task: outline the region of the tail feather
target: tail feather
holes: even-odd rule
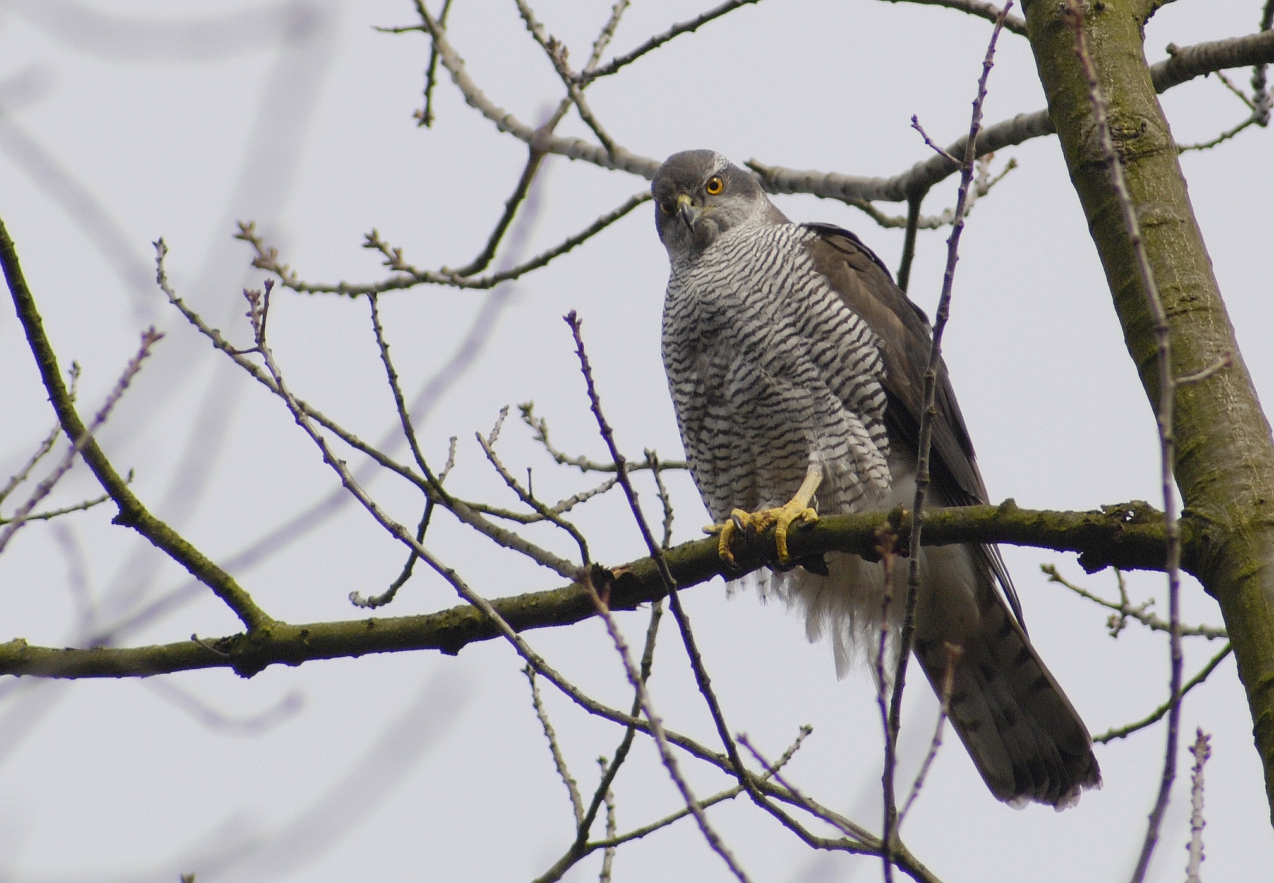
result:
[[[1041,802],[1062,809],[1076,802],[1084,789],[1101,786],[1100,772],[1086,727],[1007,606],[974,547],[948,547],[945,562],[928,566],[930,585],[921,589],[925,596],[918,606],[916,655],[935,690],[940,693],[948,661],[947,644],[959,647],[949,705],[950,720],[994,796],[1010,803]],[[976,616],[950,615],[970,600],[976,607]]]
[[[1085,789],[1101,786],[1100,772],[1085,725],[1033,647],[997,586],[985,551],[975,546],[932,547],[923,552],[914,652],[934,689],[941,697],[949,656],[947,645],[958,647],[949,705],[950,720],[991,792],[999,799],[1018,806],[1034,800],[1062,809],[1074,804]],[[803,606],[810,640],[830,637],[839,675],[845,672],[855,656],[872,656],[878,638],[884,585],[882,567],[843,553],[828,553],[826,577],[797,568],[783,573],[759,573],[761,591]],[[894,573],[893,598],[905,597],[906,566],[897,566]],[[904,605],[895,602],[891,607],[895,637]]]

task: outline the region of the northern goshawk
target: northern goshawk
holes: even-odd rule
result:
[[[912,503],[923,383],[933,338],[926,317],[895,284],[880,260],[853,234],[832,225],[792,223],[771,203],[752,176],[713,151],[676,153],[661,166],[652,183],[657,228],[672,263],[663,319],[663,356],[688,462],[707,509],[721,531],[721,553],[728,559],[731,533],[776,524],[778,550],[786,565],[788,526],[823,514],[879,510]],[[956,545],[925,549],[916,612],[915,655],[939,694],[951,644],[960,647],[950,698],[950,719],[993,795],[1014,804],[1036,801],[1063,808],[1101,781],[1088,730],[1026,637],[1011,581],[995,545]],[[762,576],[763,588],[805,608],[809,638],[830,637],[839,673],[879,630],[884,587],[883,566],[839,552]],[[940,371],[932,445],[930,501],[938,507],[983,504],[988,498],[944,365]],[[893,598],[904,598],[906,567],[895,567]],[[897,621],[904,605],[890,605]]]

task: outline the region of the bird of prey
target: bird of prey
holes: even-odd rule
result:
[[[657,229],[672,264],[661,331],[663,356],[689,466],[710,515],[719,525],[721,555],[729,560],[731,533],[775,526],[780,566],[761,579],[763,588],[805,608],[809,637],[830,637],[839,674],[879,630],[884,588],[884,568],[852,555],[829,552],[823,559],[788,562],[786,538],[790,525],[826,514],[879,510],[913,502],[923,382],[933,339],[927,319],[895,284],[885,266],[853,233],[828,224],[794,224],[768,199],[753,176],[711,150],[673,154],[659,169],[652,182]],[[1088,730],[1028,640],[1012,584],[995,545],[931,546],[922,554],[914,653],[939,696],[949,657],[947,645],[958,647],[949,697],[950,719],[994,797],[1018,806],[1033,800],[1062,809],[1102,782]],[[939,372],[932,446],[930,500],[936,507],[984,504],[988,496],[944,365]],[[893,598],[905,598],[905,567],[896,567]],[[903,604],[893,603],[895,641]]]

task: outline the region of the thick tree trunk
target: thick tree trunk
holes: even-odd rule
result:
[[[1250,706],[1274,820],[1274,440],[1237,345],[1190,202],[1170,129],[1157,99],[1143,51],[1142,25],[1158,4],[1145,0],[1088,0],[1084,23],[1096,71],[1109,107],[1111,126],[1171,329],[1173,371],[1179,376],[1201,371],[1229,352],[1234,363],[1204,380],[1178,387],[1175,400],[1176,474],[1185,507],[1203,528],[1191,542],[1196,574],[1221,607]],[[1101,153],[1087,84],[1075,52],[1075,36],[1064,17],[1064,3],[1026,0],[1028,34],[1067,164],[1105,270],[1128,347],[1153,406],[1157,396],[1156,349],[1152,324],[1130,242]]]

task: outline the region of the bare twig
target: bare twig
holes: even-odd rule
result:
[[[152,348],[164,335],[152,327],[142,333],[139,349],[130,360],[100,409],[82,434],[74,441],[54,468],[37,486],[28,498],[4,524],[0,532],[0,552],[2,552],[15,533],[30,520],[31,513],[70,469],[85,447],[93,441],[93,435],[105,422],[150,353]],[[85,503],[64,511],[73,511],[79,508],[88,508]],[[45,513],[47,518],[59,513]]]
[[[606,839],[613,839],[617,833],[616,806],[613,792],[607,788],[604,793],[606,813]],[[616,853],[616,847],[608,846],[603,848],[603,858],[602,865],[599,875],[599,883],[610,883],[612,876],[613,859]],[[599,758],[598,762],[604,773],[608,765],[605,758]],[[621,5],[627,0],[620,0]]]
[[[529,488],[523,488],[520,482],[506,469],[493,448],[502,423],[508,412],[507,404],[501,411],[495,427],[487,438],[483,438],[481,434],[476,434],[477,440],[492,466],[523,503],[532,508],[541,518],[550,522],[570,535],[578,545],[581,557],[581,564],[586,568],[591,562],[587,542],[584,536],[575,526],[565,519],[553,508],[547,506],[533,496]]]
[[[577,827],[583,823],[584,809],[577,782],[570,773],[554,730],[543,704],[536,681],[536,675],[533,667],[526,665],[523,670],[528,680],[531,692],[533,707],[547,739],[556,770],[567,788]]]
[[[515,533],[492,523],[461,501],[448,495],[437,481],[417,474],[343,428],[304,401],[289,395],[284,400],[293,402],[305,416],[333,433],[347,444],[371,458],[374,462],[409,481],[440,503],[460,520],[505,548],[518,552],[567,578],[573,578],[577,568],[574,564],[532,543]],[[157,261],[160,288],[191,325],[211,341],[216,348],[226,353],[236,364],[269,390],[282,398],[283,394],[269,374],[228,343],[217,329],[212,328],[175,293],[168,281],[163,266],[166,247],[161,239],[157,244]]]
[[[562,452],[551,443],[546,420],[535,415],[533,401],[518,405],[524,423],[533,431],[535,439],[558,464],[574,466],[582,472],[594,472],[613,473],[618,470],[613,462],[594,461],[582,455],[574,456]],[[688,468],[686,461],[659,461],[657,469],[662,470],[683,470]],[[653,468],[648,460],[642,464],[626,464],[627,471],[631,472],[643,469]]]
[[[251,632],[270,625],[274,622],[237,583],[231,576],[148,510],[131,490],[93,438],[81,441],[88,432],[77,412],[59,370],[57,356],[44,330],[42,318],[23,274],[14,244],[0,220],[0,260],[18,315],[50,399],[63,429],[73,444],[82,445],[80,454],[100,484],[120,509],[114,521],[135,530],[203,583],[231,608]]]
[[[464,277],[447,270],[422,270],[403,263],[389,263],[399,273],[377,283],[357,284],[344,282],[332,283],[311,283],[303,281],[287,264],[279,262],[278,250],[266,245],[251,223],[241,223],[237,238],[250,244],[254,250],[253,266],[274,274],[284,286],[302,293],[330,293],[351,296],[405,289],[421,284],[433,284],[466,289],[485,290],[515,279],[544,266],[575,248],[649,200],[652,196],[647,189],[635,194],[614,210],[600,217],[579,233],[566,239],[558,245],[514,267],[478,277]],[[389,248],[373,230],[367,237],[366,246],[401,260],[401,253]]]
[[[366,609],[376,609],[393,601],[398,591],[412,576],[418,557],[414,550],[410,550],[406,561],[399,575],[384,592],[366,597],[356,590],[351,591],[348,596],[350,603],[355,606]],[[426,501],[425,508],[415,534],[415,541],[422,544],[435,507],[435,501],[431,498]]]
[[[919,795],[931,766],[941,746],[944,726],[949,715],[951,694],[953,688],[955,668],[963,652],[962,647],[946,643],[947,662],[944,672],[940,700],[940,711],[928,752],[915,778],[910,792],[898,817],[898,829],[900,830],[911,807]]]
[[[1197,728],[1196,740],[1190,750],[1196,761],[1192,771],[1191,804],[1191,838],[1187,848],[1188,858],[1186,883],[1201,883],[1201,865],[1205,857],[1202,833],[1206,823],[1203,815],[1204,805],[1204,767],[1211,754],[1209,742],[1210,738],[1201,728]]]
[[[1194,688],[1205,681],[1215,669],[1233,650],[1229,642],[1192,678],[1183,685],[1176,699],[1171,698],[1142,719],[1124,726],[1112,729],[1093,737],[1094,743],[1105,743],[1128,736],[1157,722],[1175,706],[1179,706],[1181,699]]]
[[[996,22],[1001,10],[992,3],[984,2],[980,0],[887,0],[887,2],[910,2],[919,4],[940,6],[960,11],[975,16],[983,18],[992,23]],[[1004,16],[1003,28],[1016,34],[1026,36],[1026,25],[1025,20],[1017,16]]]
[[[1111,132],[1105,99],[1088,46],[1083,7],[1078,0],[1066,0],[1068,22],[1075,34],[1077,56],[1086,79],[1097,130],[1097,137],[1133,252],[1154,331],[1158,379],[1157,402],[1157,420],[1161,459],[1161,484],[1163,498],[1170,627],[1170,700],[1163,772],[1155,804],[1150,814],[1142,851],[1132,877],[1133,883],[1142,883],[1159,836],[1159,829],[1170,798],[1171,785],[1175,777],[1182,675],[1179,586],[1180,542],[1174,473],[1175,443],[1173,413],[1175,391],[1170,341],[1171,329],[1142,238],[1140,226]]]
[[[575,312],[571,311],[565,318],[572,332],[592,411],[616,468],[617,476],[651,557],[655,562],[669,598],[669,605],[682,637],[700,693],[704,697],[722,742],[741,782],[748,784],[747,772],[726,724],[721,708],[711,687],[710,679],[697,646],[688,617],[681,604],[676,584],[662,549],[655,539],[641,509],[636,492],[629,479],[625,459],[618,449],[612,430],[603,413],[582,338],[580,322]],[[765,803],[759,794],[749,787],[749,794],[759,803]],[[731,859],[725,859],[732,866]]]
[[[515,0],[519,12],[532,36],[545,52],[566,88],[570,102],[574,104],[582,120],[589,126],[608,153],[613,155],[615,148],[614,142],[593,114],[583,94],[583,87],[579,85],[579,80],[568,64],[566,47],[558,40],[549,36],[535,16],[526,0]]]
[[[629,754],[636,732],[636,727],[627,727],[610,763],[602,762],[602,775],[588,807],[578,824],[576,837],[567,851],[547,872],[536,879],[535,883],[551,883],[560,879],[574,864],[597,848],[600,844],[588,842],[588,837],[599,811],[604,804],[607,808],[608,840],[613,842],[615,835],[609,832],[611,802],[608,797],[612,783]],[[649,677],[652,669],[655,646],[663,609],[661,600],[652,603],[641,663],[640,674],[643,684]],[[641,711],[640,696],[635,693],[629,716],[637,718]],[[607,843],[603,848],[610,849],[617,844]]]
[[[925,502],[930,480],[929,463],[938,376],[941,365],[941,341],[948,318],[967,196],[974,177],[977,143],[988,80],[994,61],[996,43],[1013,2],[1009,0],[1000,12],[990,38],[978,82],[968,135],[965,141],[960,180],[941,293],[935,317],[929,363],[924,375],[923,403],[921,409],[911,533],[908,548],[909,570],[903,620],[891,698],[883,780],[885,810],[882,840],[884,844],[884,870],[886,883],[892,880],[892,843],[897,821],[894,787],[897,739],[901,723],[901,705],[914,632],[916,601],[920,579],[920,555]]]
[[[710,824],[704,811],[689,784],[681,773],[675,757],[671,751],[661,720],[656,713],[639,671],[632,661],[627,645],[604,600],[598,593],[590,578],[585,583],[603,620],[621,659],[630,684],[638,696],[645,716],[665,767],[683,799],[687,808],[695,818],[700,830],[710,847],[719,855],[735,877],[742,883],[747,883],[748,877],[729,849]]]
[[[85,511],[107,502],[111,499],[110,494],[103,494],[97,497],[84,500],[79,503],[26,515],[24,519],[25,522],[52,520],[64,515],[79,511]],[[0,526],[10,524],[14,519],[0,518]],[[125,478],[126,483],[131,483],[133,476],[131,471]]]
[[[1132,605],[1127,598],[1122,572],[1116,570],[1121,598],[1118,603],[1098,596],[1062,577],[1054,565],[1044,564],[1040,569],[1049,577],[1049,581],[1062,585],[1081,596],[1115,612],[1107,622],[1113,638],[1125,628],[1127,619],[1134,619],[1153,630],[1165,632],[1171,632],[1170,623],[1148,612],[1148,607],[1153,603],[1153,599],[1140,605]],[[1227,638],[1228,634],[1225,628],[1204,625],[1194,626],[1179,626],[1181,636],[1202,636],[1210,640]]]
[[[1221,133],[1208,141],[1185,145],[1178,144],[1176,148],[1179,153],[1207,150],[1217,146],[1233,138],[1247,128],[1260,122],[1258,117],[1254,114],[1235,126]]]
[[[53,448],[62,431],[61,424],[55,424],[49,433],[19,470],[12,475],[4,487],[0,489],[0,502],[4,501],[18,487],[27,480],[35,467]]]
[[[672,26],[668,31],[652,37],[633,50],[612,60],[599,68],[583,72],[579,78],[582,86],[600,77],[612,75],[622,68],[681,34],[693,32],[706,23],[727,14],[737,8],[759,2],[759,0],[728,0],[718,6],[701,14],[695,18]]]
[[[424,90],[424,104],[422,109],[415,113],[420,125],[430,128],[435,118],[433,107],[433,92],[436,85],[436,76],[438,60],[438,53],[436,47],[432,47],[427,68]],[[438,18],[439,27],[445,28],[448,15],[452,4],[452,0],[443,0],[443,5]]]
[[[644,451],[647,465],[650,469],[656,485],[657,496],[660,501],[664,514],[662,525],[663,529],[661,548],[665,550],[671,549],[674,512],[670,496],[664,484],[661,472],[661,464],[655,451],[648,449]]]

